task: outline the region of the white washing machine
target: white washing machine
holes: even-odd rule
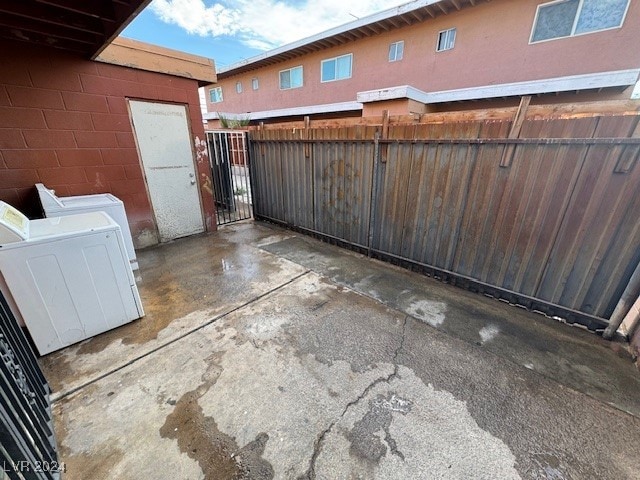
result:
[[[46,217],[57,217],[91,212],[104,211],[114,220],[120,225],[128,256],[133,269],[137,271],[138,265],[133,242],[123,202],[112,194],[99,194],[75,196],[63,197],[57,197],[54,191],[45,187],[43,184],[39,183],[35,185]]]
[[[6,297],[11,297],[12,302],[31,335],[39,353],[43,355],[117,327],[143,316],[144,312],[119,225],[103,211],[60,217],[30,220],[16,209],[0,200],[0,273],[4,280],[0,285]]]

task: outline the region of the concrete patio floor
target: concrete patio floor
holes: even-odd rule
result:
[[[266,224],[248,222],[225,226],[215,233],[188,238],[139,252],[141,293],[147,315],[143,319],[40,359],[53,390],[55,427],[66,479],[401,479],[461,478],[640,479],[640,375],[623,349],[592,334],[538,315]]]

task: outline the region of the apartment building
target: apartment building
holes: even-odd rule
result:
[[[386,109],[391,115],[516,105],[521,95],[534,95],[532,103],[558,103],[632,98],[640,70],[640,50],[636,47],[640,28],[640,2],[633,0],[418,0],[366,17],[219,69],[217,73],[218,83],[206,88],[208,113],[204,116],[212,126],[217,126],[220,115],[266,122],[311,117],[376,116]]]

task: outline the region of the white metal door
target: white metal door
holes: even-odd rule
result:
[[[200,198],[198,190],[191,140],[188,124],[186,107],[182,105],[156,103],[130,100],[129,104],[138,147],[142,160],[151,202],[154,212],[161,242],[202,232],[204,228]]]

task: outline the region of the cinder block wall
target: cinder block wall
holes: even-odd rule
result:
[[[204,135],[196,81],[189,79],[90,61],[59,50],[40,48],[26,44],[0,40],[0,199],[15,206],[33,219],[42,216],[34,184],[40,182],[53,189],[60,196],[110,192],[123,200],[134,239],[138,247],[146,246],[147,239],[155,237],[155,224],[142,173],[142,169],[127,108],[127,98],[186,104],[189,111],[193,141],[202,140]],[[212,195],[201,188],[207,230],[213,230],[216,226]],[[206,155],[197,154],[198,179],[211,176]]]

